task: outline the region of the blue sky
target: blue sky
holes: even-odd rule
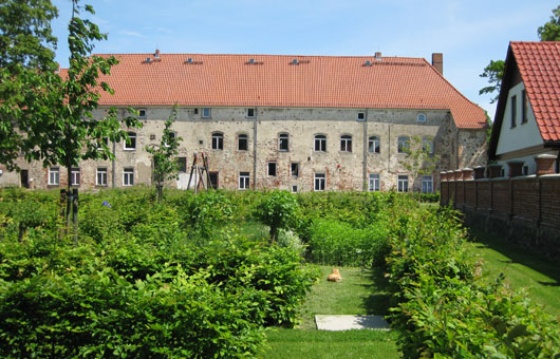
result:
[[[376,52],[382,52],[383,56],[421,57],[431,61],[431,53],[440,52],[444,54],[444,76],[463,94],[489,112],[490,118],[494,117],[495,105],[490,104],[490,96],[479,96],[478,91],[488,83],[479,76],[490,60],[504,59],[509,41],[538,41],[537,29],[551,18],[552,11],[559,4],[548,0],[289,0],[92,0],[87,2],[95,7],[96,15],[91,19],[109,36],[107,41],[97,43],[94,53],[152,53],[157,47],[163,53],[255,54],[371,56]],[[66,42],[66,29],[72,6],[70,0],[52,0],[59,9],[59,17],[53,25],[59,40],[57,59],[63,67],[68,66],[68,54]]]

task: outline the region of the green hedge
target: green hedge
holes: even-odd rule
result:
[[[545,314],[540,308],[525,297],[512,293],[503,282],[503,277],[490,281],[477,275],[477,263],[475,258],[471,257],[465,245],[465,233],[456,212],[446,209],[438,210],[411,206],[407,209],[402,207],[393,212],[390,241],[391,251],[387,259],[389,281],[394,300],[391,317],[391,326],[399,332],[399,343],[405,358],[558,358],[560,354],[560,334],[557,320]]]
[[[0,358],[38,357],[83,358],[113,357],[180,358],[247,358],[258,357],[264,344],[263,326],[272,325],[291,327],[298,323],[298,307],[319,274],[313,267],[303,265],[299,247],[271,244],[266,237],[242,235],[230,218],[234,204],[224,201],[222,192],[200,194],[197,198],[188,193],[175,193],[165,202],[157,205],[148,191],[105,191],[97,195],[82,193],[80,203],[80,234],[78,244],[65,236],[60,223],[40,222],[18,239],[18,229],[11,224],[19,220],[15,212],[3,212],[0,247]],[[44,208],[56,218],[59,198],[55,195],[35,199],[34,194],[26,192],[8,196],[0,192],[3,197],[2,206],[12,207],[22,200],[35,201],[38,213]]]

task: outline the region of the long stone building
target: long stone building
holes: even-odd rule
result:
[[[86,190],[152,184],[152,160],[145,147],[159,143],[166,120],[176,104],[177,118],[172,128],[181,139],[179,161],[180,172],[178,180],[167,185],[184,189],[200,181],[200,173],[208,174],[213,187],[228,189],[278,188],[293,191],[367,190],[434,191],[439,187],[438,173],[446,169],[472,167],[485,163],[486,139],[486,116],[483,110],[458,92],[443,76],[443,54],[433,54],[431,63],[421,58],[385,57],[378,53],[373,56],[303,56],[269,55],[168,54],[157,51],[152,54],[115,54],[119,61],[110,75],[102,77],[115,91],[114,95],[102,94],[98,116],[112,107],[119,108],[124,117],[127,106],[136,108],[144,127],[130,131],[131,142],[115,144],[115,161],[85,161],[66,179],[66,170],[61,167],[42,168],[39,164],[21,163],[22,172],[0,174],[0,186],[14,185],[35,188],[65,187],[69,182]],[[432,175],[413,176],[404,164],[407,158],[404,148],[410,145],[411,138],[420,138],[439,160]],[[203,153],[207,160],[206,172],[199,171]]]

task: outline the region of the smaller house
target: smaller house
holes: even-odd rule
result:
[[[524,175],[551,173],[559,173],[560,147],[560,42],[510,42],[505,63],[504,73],[488,153],[489,162],[488,177],[514,177]]]

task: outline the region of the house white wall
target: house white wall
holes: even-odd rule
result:
[[[523,106],[524,97],[523,95],[525,88],[522,82],[509,90],[503,121],[497,147],[496,154],[500,156],[511,152],[523,150],[536,146],[542,146],[543,141],[538,128],[533,111],[529,102],[527,102],[527,121],[522,124]],[[512,115],[513,109],[512,104],[514,95],[516,98],[516,112],[515,127],[512,127]]]

